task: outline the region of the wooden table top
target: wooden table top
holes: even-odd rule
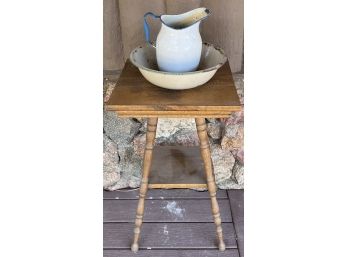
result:
[[[185,90],[174,90],[164,89],[151,84],[143,77],[138,69],[127,60],[124,68],[120,76],[109,100],[106,104],[106,110],[111,111],[116,111],[119,116],[128,117],[202,117],[209,118],[228,117],[232,112],[240,110],[240,102],[234,84],[232,75],[228,61],[218,70],[212,79],[205,84],[196,88]]]

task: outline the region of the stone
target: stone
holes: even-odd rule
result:
[[[216,183],[219,189],[240,189],[244,188],[244,167],[242,163],[235,159],[233,154],[229,149],[224,149],[218,144],[211,144],[211,155],[213,164]]]
[[[192,146],[197,146],[199,145],[199,141],[198,136],[196,131],[193,131],[189,129],[180,129],[173,134],[168,137],[160,137],[156,138],[155,143],[157,145],[168,145],[173,146],[177,145]]]
[[[146,133],[147,127],[147,119],[145,118],[138,118],[134,119],[137,120],[141,125],[139,129],[139,132],[144,133]]]
[[[108,111],[104,111],[104,126],[103,126],[105,134],[119,146],[117,147],[124,147],[129,145],[132,141],[134,137],[138,132],[141,126],[141,123],[134,119],[124,118],[119,118],[116,114],[115,112]]]
[[[223,125],[226,127],[231,126],[245,122],[244,121],[244,108],[245,107],[241,106],[242,110],[237,112],[233,112],[230,116],[230,117],[224,119],[223,121]]]
[[[223,149],[230,150],[240,165],[244,165],[244,106],[242,106],[242,110],[239,112],[233,112],[229,118],[223,120],[224,129],[222,135],[221,146]]]
[[[233,165],[231,176],[223,180],[219,181],[217,181],[217,184],[218,188],[223,189],[243,189],[244,187],[244,167],[237,161],[235,161],[234,166]]]
[[[241,186],[242,187],[244,187],[244,165],[243,165],[237,161],[236,161],[232,171],[232,175],[237,184]]]
[[[116,183],[120,180],[120,174],[121,172],[119,164],[120,160],[117,149],[117,145],[110,139],[104,134],[103,137],[103,184],[104,188],[106,188]]]
[[[104,180],[103,183],[104,189],[113,191],[113,190],[130,187],[134,188],[139,186],[140,184],[142,165],[142,158],[135,153],[133,143],[127,146],[120,149],[119,150],[115,142],[109,138],[104,133],[104,145],[103,176]]]
[[[121,160],[119,164],[120,168],[120,178],[116,183],[104,188],[111,191],[123,188],[135,188],[140,186],[141,177],[142,163],[142,158],[138,156],[134,153],[133,145],[128,146],[130,147],[125,147],[123,152],[120,156]]]
[[[173,139],[174,143],[178,145],[189,146],[198,146],[199,144],[199,139],[196,130],[184,129],[182,129],[174,134]]]
[[[222,149],[220,145],[216,144],[212,144],[210,148],[211,152],[211,156],[214,169],[215,179],[218,186],[223,183],[227,180],[231,178],[232,174],[232,169],[234,165],[235,161],[235,159],[232,153],[228,150]]]
[[[207,125],[207,130],[208,136],[209,136],[213,139],[217,140],[221,138],[223,129],[223,127],[220,121],[216,120],[212,121],[214,122],[208,122]]]
[[[244,146],[243,146],[239,149],[238,149],[237,153],[235,155],[236,160],[238,160],[243,166],[244,164]]]
[[[237,125],[233,125],[226,127],[225,128],[225,129],[223,137],[221,141],[221,147],[224,149],[237,152],[242,146],[243,148],[244,134],[244,128],[243,124],[235,124]]]
[[[218,184],[217,185],[219,189],[225,189],[223,190],[232,189],[242,189],[245,187],[242,185],[240,185],[236,183],[232,177],[223,181]]]
[[[134,138],[133,142],[134,148],[134,150],[135,154],[141,157],[145,156],[144,155],[146,142],[146,133],[138,133]]]
[[[156,136],[157,138],[164,137],[168,138],[169,137],[173,135],[180,130],[185,129],[188,131],[196,131],[195,119],[191,118],[159,118],[157,127]]]
[[[199,145],[199,141],[198,136],[196,131],[196,127],[194,119],[182,118],[184,119],[175,118],[171,119],[159,119],[158,122],[156,134],[156,138],[155,145],[176,145],[195,146]]]
[[[104,147],[104,154],[103,152],[104,160],[104,189],[109,190],[113,190],[130,187],[138,187],[140,184],[142,165],[142,159],[135,150],[134,144],[133,140],[138,133],[142,123],[135,119],[125,118],[119,118],[115,112],[104,111],[104,127],[103,125],[104,133],[104,144],[110,148]],[[118,151],[112,150],[111,145]]]

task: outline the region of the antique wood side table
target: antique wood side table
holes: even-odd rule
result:
[[[133,252],[138,251],[140,231],[143,219],[145,198],[148,188],[198,188],[207,187],[211,198],[212,213],[216,227],[217,236],[220,250],[225,250],[219,208],[216,196],[216,187],[210,151],[205,118],[218,118],[229,117],[233,111],[240,111],[240,104],[228,62],[220,68],[212,79],[204,85],[196,88],[180,91],[168,90],[152,85],[144,79],[138,70],[128,59],[109,100],[106,105],[106,110],[115,112],[121,117],[136,117],[147,118],[146,142],[144,155],[143,170],[135,221],[134,238],[131,248]],[[196,125],[200,146],[200,153],[203,160],[202,169],[204,164],[205,174],[198,172],[194,165],[200,165],[195,156],[194,151],[188,150],[168,148],[153,151],[158,118],[174,118],[195,118]],[[179,151],[179,153],[193,159],[180,166],[174,164],[166,165],[171,162],[169,157]],[[156,167],[151,167],[153,153],[155,160],[157,154],[161,160],[157,161]],[[172,181],[164,181],[164,177]]]

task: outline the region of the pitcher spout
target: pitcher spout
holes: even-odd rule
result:
[[[189,27],[207,18],[210,14],[210,10],[204,7],[202,7],[187,12],[182,14],[172,15],[161,15],[160,18],[162,23],[167,26],[173,29],[184,29]]]

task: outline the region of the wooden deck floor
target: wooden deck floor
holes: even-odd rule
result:
[[[142,227],[139,252],[135,254],[130,251],[130,247],[133,235],[135,214],[138,197],[138,190],[132,191],[118,191],[110,192],[104,191],[104,257],[200,257],[244,257],[244,210],[243,202],[244,194],[243,190],[219,190],[217,194],[226,246],[226,252],[218,252],[215,236],[215,227],[211,213],[210,200],[208,192],[199,192],[191,190],[167,190],[153,189],[148,192],[145,204],[144,222]]]

